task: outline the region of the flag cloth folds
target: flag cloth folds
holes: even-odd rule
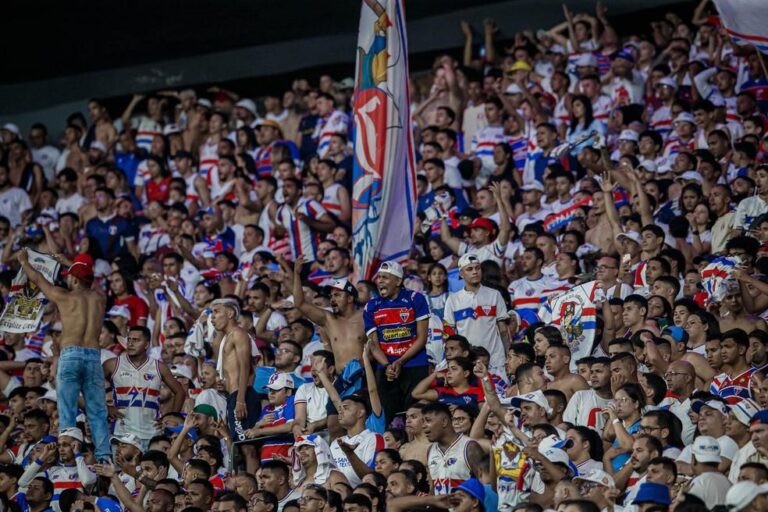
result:
[[[739,45],[750,45],[756,47],[760,52],[768,54],[768,3],[764,0],[713,0],[720,15],[721,21],[731,39]]]
[[[407,43],[403,0],[364,0],[361,11],[358,42],[356,76],[353,106],[354,114],[354,156],[352,210],[353,252],[356,279],[370,279],[382,261],[406,259],[412,242],[416,219],[416,172],[410,110]]]
[[[20,267],[11,284],[10,294],[0,319],[0,332],[19,333],[35,332],[39,329],[45,308],[49,301],[42,292],[35,284],[28,280],[26,273]],[[59,263],[51,256],[28,248],[29,263],[32,267],[43,275],[50,284],[54,282],[59,270]]]

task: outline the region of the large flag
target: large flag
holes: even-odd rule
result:
[[[407,43],[403,0],[364,0],[361,11],[357,55],[356,82],[354,96],[354,157],[352,209],[353,253],[357,279],[370,279],[382,261],[406,259],[412,242],[416,219],[416,172],[410,110]]]
[[[10,295],[0,318],[0,332],[21,333],[35,332],[39,329],[44,311],[48,300],[39,288],[28,280],[25,272],[20,268],[13,280],[10,289]],[[59,270],[59,263],[52,257],[29,248],[29,261],[32,267],[43,275],[50,283],[54,282]]]
[[[768,53],[768,3],[764,0],[714,0],[723,25],[733,41],[740,45],[749,45],[753,46],[763,53]]]

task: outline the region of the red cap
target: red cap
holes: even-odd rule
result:
[[[487,218],[482,217],[478,217],[473,220],[470,225],[470,229],[475,228],[481,228],[486,230],[490,232],[490,233],[494,233],[496,228],[495,223],[491,220]]]
[[[94,262],[91,256],[87,254],[78,254],[74,259],[72,265],[68,268],[67,274],[71,274],[81,280],[92,280],[94,276],[93,267]]]

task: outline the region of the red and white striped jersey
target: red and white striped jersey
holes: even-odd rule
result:
[[[550,289],[552,281],[543,276],[537,279],[533,280],[526,277],[514,281],[509,285],[508,290],[512,298],[514,310],[525,309],[531,309],[538,312],[541,306],[547,299],[546,290]]]
[[[211,170],[218,167],[219,160],[218,155],[218,143],[212,141],[209,137],[199,148],[199,170],[202,177],[204,177],[210,186],[210,182],[208,176]]]
[[[320,158],[324,157],[328,149],[329,142],[332,135],[337,134],[342,134],[347,135],[349,130],[349,117],[342,111],[335,110],[323,117],[319,118],[312,138],[316,140],[318,144],[317,153]]]
[[[341,203],[338,196],[339,190],[343,186],[339,183],[335,182],[324,189],[324,193],[321,205],[329,212],[338,217],[341,213],[342,209]]]
[[[283,204],[278,207],[276,214],[276,220],[285,228],[289,235],[292,256],[294,260],[302,254],[307,262],[315,262],[317,253],[317,247],[320,241],[319,234],[306,223],[298,219],[298,214],[300,213],[311,219],[319,219],[326,216],[326,211],[321,204],[314,200],[308,199],[301,197],[293,211],[287,204]]]
[[[115,404],[119,408],[125,417],[116,421],[114,431],[115,435],[132,433],[143,439],[149,439],[158,433],[155,423],[159,413],[159,397],[162,380],[158,361],[150,357],[138,368],[131,363],[126,354],[120,354],[112,379]]]

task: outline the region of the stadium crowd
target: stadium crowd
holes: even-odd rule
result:
[[[284,93],[256,101],[221,88],[135,94],[123,112],[111,112],[96,98],[55,128],[36,123],[25,133],[9,121],[0,128],[0,287],[6,301],[20,267],[48,298],[39,332],[2,334],[0,349],[0,510],[75,512],[102,511],[394,512],[432,508],[466,512],[643,512],[768,511],[768,137],[768,78],[759,53],[732,43],[706,0],[684,20],[674,14],[619,35],[600,2],[593,13],[565,12],[562,24],[500,41],[494,21],[484,20],[479,32],[463,22],[464,55],[437,57],[427,80],[412,78],[412,116],[417,145],[419,223],[407,263],[383,262],[372,280],[350,280],[354,127],[348,111],[355,81],[322,76],[316,85],[298,77]],[[32,269],[27,248],[54,255],[66,273],[53,287]],[[721,276],[705,270],[720,256],[735,257]]]

